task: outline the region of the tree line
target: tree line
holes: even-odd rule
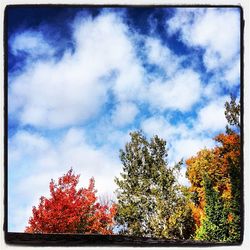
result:
[[[94,234],[117,234],[134,236],[164,238],[169,239],[183,239],[202,240],[214,242],[240,242],[241,236],[241,218],[240,213],[241,209],[240,176],[241,172],[240,111],[240,105],[232,95],[231,100],[225,103],[225,115],[228,122],[224,132],[215,137],[216,145],[213,149],[202,149],[184,162],[182,160],[174,166],[169,166],[167,145],[166,141],[155,135],[149,141],[141,130],[130,133],[131,139],[120,152],[120,157],[123,167],[122,172],[114,180],[117,186],[115,202],[108,199],[97,199],[94,178],[90,179],[88,188],[76,188],[79,181],[79,175],[75,175],[72,168],[63,176],[59,178],[57,184],[53,179],[50,183],[50,198],[41,197],[39,205],[32,208],[32,215],[25,230],[28,233],[71,233]],[[191,184],[188,188],[178,183],[178,177],[184,164],[187,168],[186,175]]]

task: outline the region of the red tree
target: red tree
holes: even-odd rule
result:
[[[94,188],[94,178],[91,177],[88,188],[81,188],[77,191],[76,187],[79,181],[79,175],[75,175],[71,168],[64,177],[60,177],[57,184],[52,180],[50,183],[50,191],[51,197],[48,199],[42,196],[40,199],[40,203],[37,208],[33,206],[33,215],[29,220],[29,225],[26,227],[25,232],[32,233],[78,233],[89,234],[93,233],[108,234],[112,234],[112,229],[114,221],[113,219],[116,212],[116,208],[114,204],[109,207],[96,202],[97,198],[96,195],[96,191]]]

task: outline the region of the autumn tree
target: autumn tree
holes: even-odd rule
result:
[[[219,144],[219,145],[210,150],[206,149],[199,151],[195,157],[192,157],[186,161],[187,165],[187,176],[191,183],[190,191],[193,193],[194,201],[192,211],[198,229],[206,217],[206,209],[208,197],[205,186],[204,175],[213,183],[213,188],[217,191],[219,196],[227,209],[228,217],[227,224],[231,224],[228,228],[228,240],[233,241],[239,240],[240,234],[240,155],[240,138],[238,134],[234,133],[228,134],[220,134],[215,139]],[[226,225],[221,224],[221,227],[226,227]]]
[[[75,175],[71,168],[66,174],[59,178],[57,183],[52,179],[49,186],[50,188],[50,198],[41,197],[39,205],[36,207],[34,206],[32,211],[33,215],[29,220],[29,224],[26,228],[25,232],[30,233],[77,233],[90,234],[94,233],[107,234],[112,234],[113,220],[116,211],[115,204],[110,207],[103,205],[101,205],[97,202],[96,191],[94,187],[94,178],[90,179],[88,188],[81,188],[77,190],[76,187],[79,181],[79,175]]]
[[[191,184],[190,188],[189,189],[192,195],[193,204],[191,206],[193,212],[193,216],[195,223],[197,227],[200,227],[201,223],[201,222],[205,216],[205,210],[204,212],[205,202],[205,190],[204,186],[203,177],[206,173],[207,174],[213,178],[215,178],[218,176],[214,173],[219,170],[215,169],[217,168],[211,168],[212,161],[214,157],[212,151],[206,149],[199,151],[196,156],[194,156],[186,160],[187,168],[187,170],[186,175],[189,180]]]
[[[217,154],[219,158],[220,156],[220,161],[222,166],[226,166],[228,172],[230,183],[230,199],[227,199],[226,201],[229,214],[229,231],[230,229],[229,240],[232,241],[239,241],[240,239],[240,207],[241,202],[240,185],[241,165],[240,152],[240,135],[234,132],[230,132],[229,134],[221,134],[215,138],[222,143],[223,147],[219,148]]]
[[[175,172],[179,172],[180,164],[172,168],[168,166],[167,157],[168,155],[165,141],[157,136],[154,136],[149,142],[141,132],[134,132],[130,134],[131,138],[130,142],[126,144],[125,149],[120,151],[120,156],[123,166],[123,171],[118,178],[114,178],[118,187],[117,192],[117,210],[116,221],[122,228],[122,234],[138,236],[160,237],[173,238],[190,238],[190,219],[192,219],[186,208],[186,201],[177,182]]]
[[[227,229],[227,233],[220,237],[225,241],[240,242],[240,177],[241,169],[240,154],[241,156],[240,145],[241,145],[239,132],[240,130],[240,104],[236,104],[235,100],[232,96],[230,101],[225,104],[226,109],[225,114],[228,121],[226,132],[218,135],[214,138],[218,145],[211,149],[204,149],[198,152],[195,156],[190,158],[186,161],[187,167],[187,176],[191,183],[190,191],[193,195],[193,203],[192,207],[193,215],[197,227],[196,238],[199,239],[209,237],[206,232],[210,232],[211,224],[215,231]],[[215,202],[220,202],[223,209],[223,213],[227,213],[227,218],[224,222],[219,224],[220,226],[217,230],[212,221],[212,217],[208,215],[209,211],[213,211],[213,213],[222,213],[222,209],[222,208],[217,211],[216,208],[220,206]],[[210,240],[217,240],[216,235],[213,239],[210,233]],[[215,203],[209,202],[213,198]],[[207,186],[206,182],[211,183]],[[212,185],[212,187],[207,187]]]

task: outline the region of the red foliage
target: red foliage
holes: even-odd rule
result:
[[[94,188],[94,178],[91,177],[88,188],[81,188],[77,191],[76,187],[79,181],[79,175],[74,175],[72,169],[70,169],[67,174],[62,177],[60,177],[57,184],[52,180],[50,183],[50,191],[51,197],[48,199],[44,197],[40,197],[40,203],[37,208],[33,206],[33,215],[29,220],[29,226],[25,228],[25,232],[32,233],[80,233],[89,234],[93,233],[108,234],[112,234],[113,219],[116,213],[116,208],[115,204],[109,207],[97,203],[96,191]]]

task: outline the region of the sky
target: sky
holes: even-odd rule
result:
[[[56,180],[72,167],[75,173],[81,175],[79,186],[87,187],[90,177],[94,177],[98,196],[116,197],[113,193],[116,188],[113,178],[123,171],[119,157],[119,152],[130,139],[129,135],[131,131],[142,130],[147,138],[158,135],[167,141],[169,166],[171,166],[183,159],[187,159],[203,148],[215,147],[214,136],[225,131],[224,105],[231,93],[240,99],[240,10],[236,8],[137,8],[27,7],[10,7],[7,11],[8,83],[8,232],[23,232],[32,212],[32,207],[37,205],[41,196],[49,196],[49,183],[51,179]],[[190,185],[185,176],[186,167],[184,163],[179,180],[181,184]]]

